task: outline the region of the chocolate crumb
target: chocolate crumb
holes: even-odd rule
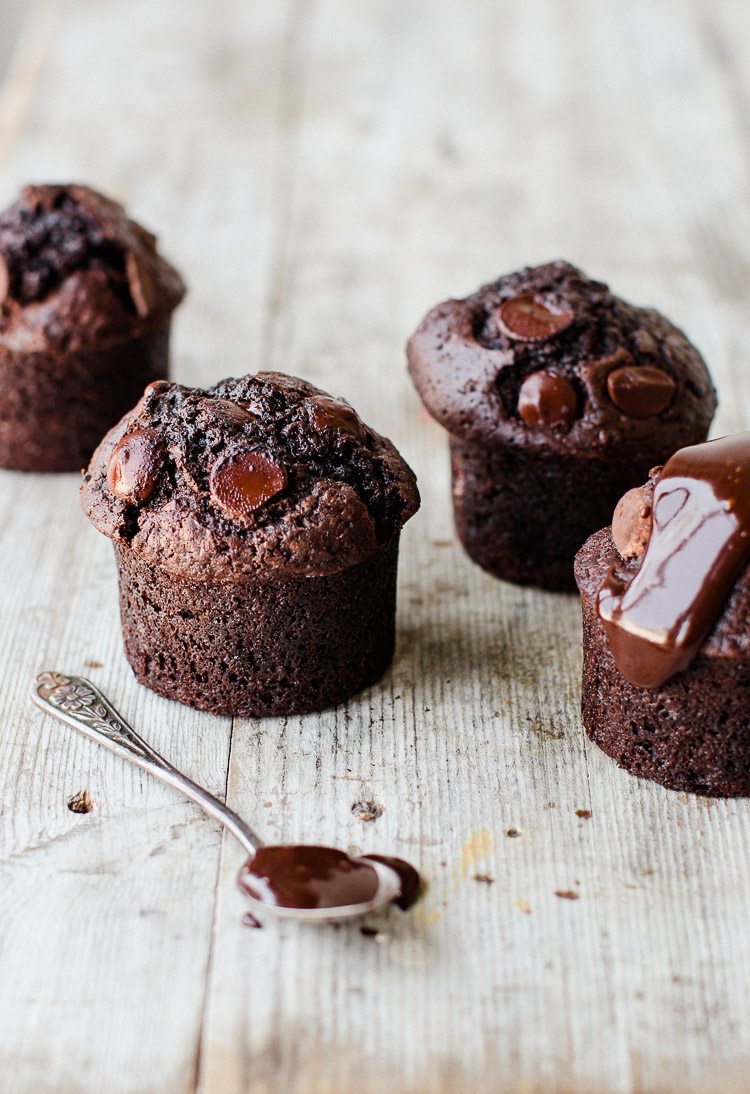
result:
[[[376,938],[380,932],[376,928],[364,925],[359,927],[359,931],[363,936],[371,938]]]
[[[494,884],[495,879],[491,875],[485,874],[474,874],[474,880],[478,882],[490,885]]]
[[[520,837],[522,833],[518,829],[511,827],[506,830],[506,836],[509,838],[516,838]]]
[[[591,810],[587,809],[575,809],[575,815],[580,818],[585,819],[590,819],[592,815]]]
[[[579,899],[579,894],[572,890],[557,890],[554,895],[560,898],[573,901]]]

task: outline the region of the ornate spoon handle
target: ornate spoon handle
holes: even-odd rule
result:
[[[88,679],[46,671],[38,676],[32,691],[32,700],[44,711],[69,725],[122,758],[142,768],[163,782],[179,790],[232,832],[251,855],[264,843],[240,817],[207,791],[176,769],[146,743],[112,706],[97,688]]]

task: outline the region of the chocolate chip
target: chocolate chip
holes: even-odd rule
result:
[[[210,410],[226,421],[241,425],[247,425],[251,419],[251,413],[236,403],[226,399],[212,399],[209,405]]]
[[[123,437],[115,448],[110,459],[107,472],[107,484],[111,493],[120,500],[131,502],[143,502],[153,493],[164,464],[164,452],[160,441],[154,430],[136,429]]]
[[[661,369],[649,366],[627,366],[611,372],[607,378],[607,391],[611,400],[623,413],[633,418],[645,418],[659,414],[667,408],[672,400],[676,385],[672,377]]]
[[[651,536],[653,518],[652,507],[654,488],[652,483],[629,490],[620,500],[614,512],[612,523],[612,536],[615,547],[623,559],[628,560],[640,557],[644,554]]]
[[[145,388],[143,394],[142,399],[146,405],[150,405],[152,401],[172,388],[173,384],[165,380],[159,380],[150,382]]]
[[[125,268],[130,294],[139,316],[144,319],[152,310],[157,300],[157,286],[153,272],[137,252],[128,250],[125,257]]]
[[[568,327],[574,318],[573,311],[538,293],[526,292],[509,299],[500,305],[498,315],[502,328],[509,337],[523,341],[543,341],[559,333]]]
[[[577,416],[578,399],[572,384],[563,377],[551,372],[541,371],[530,374],[524,381],[519,392],[518,411],[523,421],[529,425],[542,427],[560,425],[570,425]]]
[[[233,517],[241,519],[250,515],[283,490],[288,483],[285,469],[263,454],[256,452],[242,452],[224,458],[215,465],[210,475],[210,489],[212,497],[217,504]]]
[[[147,248],[153,252],[156,252],[158,240],[156,236],[137,222],[131,222],[133,230],[142,241]]]
[[[10,287],[10,275],[7,263],[4,257],[0,254],[0,306],[4,303],[9,293]]]
[[[310,399],[311,417],[313,425],[320,431],[331,430],[347,433],[361,440],[363,436],[362,423],[355,411],[345,401],[325,396],[318,396]]]

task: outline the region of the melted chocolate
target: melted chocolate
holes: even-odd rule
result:
[[[351,857],[341,850],[317,845],[290,845],[260,848],[254,857],[246,862],[240,873],[240,885],[249,895],[266,904],[290,908],[333,908],[367,902],[375,897],[379,884],[377,871],[364,859]],[[402,884],[401,894],[394,902],[405,909],[415,902],[419,893],[420,881],[417,871],[401,859],[373,855],[367,857],[388,866],[398,874]]]
[[[231,516],[242,519],[250,515],[283,490],[288,483],[285,469],[263,454],[255,451],[241,453],[224,458],[212,470],[210,480],[210,490],[213,500]]]
[[[500,304],[498,315],[501,326],[511,339],[523,341],[544,341],[566,329],[573,322],[574,314],[567,307],[543,294],[532,292],[523,292]]]
[[[422,882],[419,874],[416,869],[404,860],[395,857],[372,854],[365,857],[374,860],[389,867],[397,873],[401,882],[401,893],[394,901],[402,910],[406,910],[415,904],[421,893]]]
[[[149,498],[155,489],[164,464],[164,451],[156,432],[148,429],[136,429],[125,435],[116,446],[110,459],[107,472],[107,482],[109,490],[115,497],[131,502],[142,502]]]
[[[675,380],[661,369],[649,366],[625,366],[612,371],[607,378],[607,392],[614,405],[629,417],[639,419],[657,415],[666,410],[672,401],[676,388]]]
[[[325,396],[319,396],[310,400],[312,423],[318,431],[333,430],[338,432],[350,434],[361,441],[364,435],[361,421],[355,411],[345,401]]]
[[[570,425],[576,419],[578,402],[575,390],[568,380],[552,372],[540,371],[531,374],[524,381],[519,392],[518,411],[520,416],[526,424],[536,427],[563,425]]]
[[[653,502],[653,530],[640,567],[630,582],[622,581],[612,569],[599,591],[597,605],[617,667],[625,678],[638,687],[657,687],[689,665],[720,613],[739,572],[750,556],[750,431],[680,450],[664,466],[656,484]]]

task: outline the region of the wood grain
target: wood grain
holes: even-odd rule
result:
[[[749,427],[750,83],[743,55],[750,45],[750,9],[740,0],[688,3],[449,0],[278,0],[273,4],[67,0],[1,169],[3,200],[28,178],[82,177],[119,196],[152,227],[191,283],[175,337],[177,378],[195,384],[265,366],[296,373],[349,398],[372,424],[393,438],[417,470],[425,504],[403,536],[398,657],[384,681],[344,707],[320,717],[228,723],[162,701],[135,684],[121,653],[111,552],[77,513],[75,477],[0,476],[0,649],[6,682],[0,693],[0,1089],[19,1094],[234,1092],[442,1092],[492,1090],[533,1094],[745,1091],[749,1064],[748,803],[697,800],[630,779],[585,740],[578,715],[579,630],[577,601],[497,583],[469,563],[452,540],[445,437],[423,414],[404,374],[403,341],[429,305],[519,265],[563,255],[681,322],[708,357],[722,397],[715,433]],[[375,932],[242,926],[238,849],[175,795],[32,712],[26,697],[32,674],[46,666],[90,674],[168,757],[228,800],[273,840],[308,838],[405,855],[423,867],[430,890],[415,911],[371,918]],[[67,799],[86,788],[99,805],[88,815],[69,812]],[[351,808],[363,800],[383,807],[378,819],[363,822]]]

